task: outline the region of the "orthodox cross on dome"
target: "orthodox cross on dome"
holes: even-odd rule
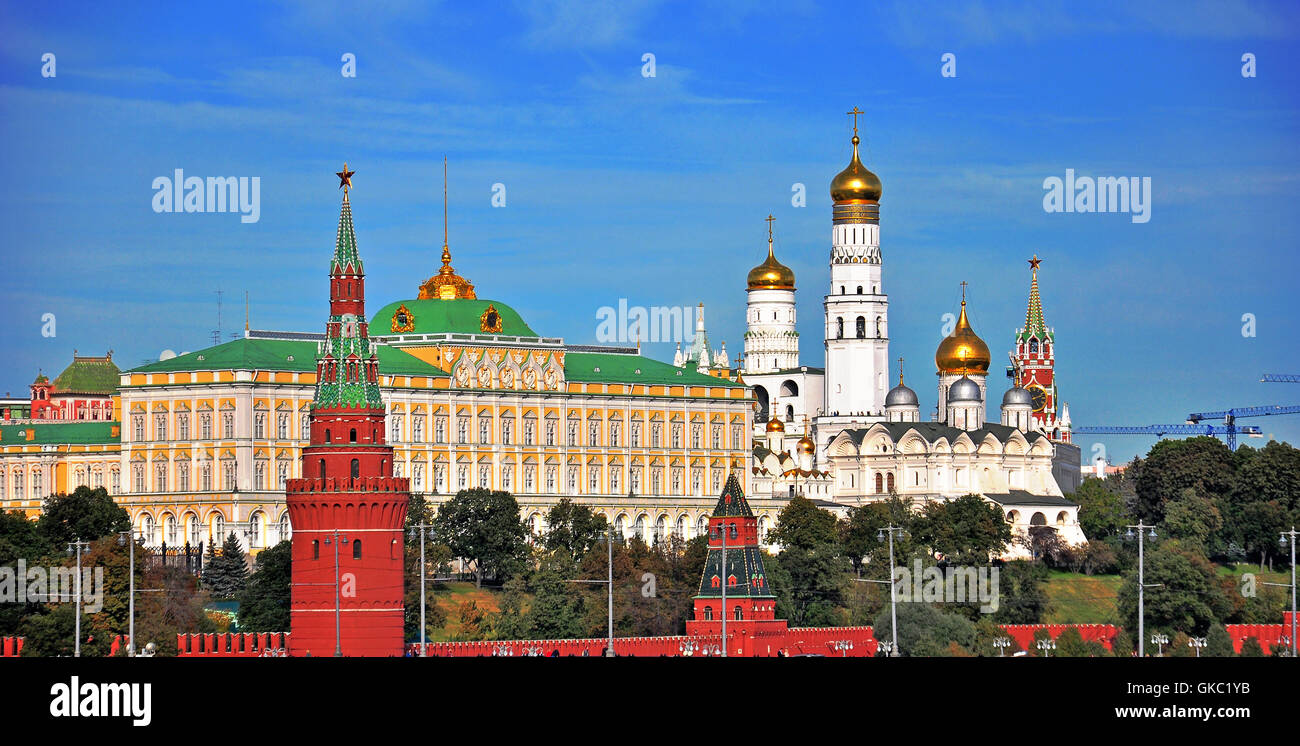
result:
[[[857,137],[858,133],[858,124],[857,120],[858,116],[865,113],[856,106],[850,111],[845,114],[853,116],[853,124],[854,136]]]
[[[773,215],[769,214],[765,220],[768,224],[769,241],[769,245],[771,245],[773,238],[773,224],[775,219]]]
[[[355,173],[355,171],[350,171],[346,162],[345,163],[342,172],[336,172],[336,174],[340,179],[340,188],[344,189],[346,196],[351,186],[351,178]]]
[[[962,304],[965,305],[966,299],[966,291],[968,283],[966,281],[962,281],[960,284],[962,288]]]
[[[899,380],[899,386],[903,385],[903,366],[904,358],[900,356],[898,359],[899,368],[898,366]]]

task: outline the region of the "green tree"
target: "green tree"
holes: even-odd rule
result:
[[[1004,562],[998,569],[998,608],[992,615],[992,619],[999,624],[1036,624],[1041,623],[1049,607],[1049,600],[1044,586],[1050,572],[1044,565],[1024,560]]]
[[[1210,537],[1222,527],[1223,523],[1221,515],[1213,500],[1197,494],[1195,488],[1183,488],[1177,497],[1167,502],[1165,511],[1164,526],[1168,537],[1182,540],[1186,545],[1198,547],[1204,552],[1208,550]]]
[[[798,496],[790,500],[779,514],[770,538],[782,547],[776,559],[781,582],[771,584],[778,599],[778,605],[786,610],[792,626],[829,626],[843,623],[845,587],[849,581],[850,564],[839,543],[840,532],[834,515],[816,506],[808,499]]]
[[[583,633],[583,603],[581,595],[574,592],[573,585],[568,581],[573,569],[571,562],[567,557],[550,557],[543,560],[532,576],[533,601],[525,615],[527,632],[534,639],[563,639],[580,637]]]
[[[202,577],[204,585],[215,599],[236,599],[245,588],[249,575],[246,556],[237,537],[232,533],[227,536],[222,546],[221,554],[212,556],[205,566]]]
[[[1125,510],[1123,497],[1115,480],[1104,480],[1093,477],[1086,477],[1082,482],[1076,492],[1066,497],[1080,505],[1078,513],[1080,527],[1089,540],[1097,540],[1120,533],[1131,522]]]
[[[77,540],[90,541],[131,529],[129,513],[115,502],[105,489],[80,486],[72,494],[53,494],[45,498],[41,515],[37,521],[38,531],[51,546],[58,550],[68,543]]]
[[[1145,459],[1136,460],[1130,468],[1134,473],[1137,501],[1134,507],[1137,517],[1148,523],[1157,524],[1163,520],[1167,503],[1177,498],[1185,488],[1191,488],[1200,496],[1212,499],[1230,495],[1236,484],[1235,463],[1233,453],[1223,442],[1214,437],[1200,436],[1181,440],[1161,440],[1153,446]]]
[[[1232,610],[1232,606],[1210,562],[1195,549],[1189,549],[1175,539],[1146,549],[1145,583],[1155,586],[1145,589],[1146,628],[1201,635]],[[1117,605],[1125,626],[1137,630],[1137,574],[1135,569],[1120,588]]]
[[[481,587],[484,576],[504,581],[514,574],[523,570],[527,552],[528,529],[520,519],[518,503],[510,493],[477,488],[462,491],[441,506],[434,521],[434,530],[439,540],[450,548],[454,555],[472,563],[474,568],[476,587]]]
[[[770,540],[785,549],[792,548],[811,549],[822,544],[838,542],[837,520],[833,514],[826,510],[819,508],[804,496],[796,496],[789,501],[779,514],[776,525],[770,533]]]
[[[247,632],[289,632],[292,571],[292,541],[285,540],[259,553],[256,558],[253,572],[247,579],[245,587],[238,595],[240,630]]]
[[[1214,624],[1209,628],[1206,638],[1206,644],[1201,654],[1206,657],[1233,657],[1235,653],[1230,635],[1222,624]]]
[[[901,655],[911,657],[946,657],[954,655],[969,654],[974,651],[977,635],[976,625],[961,615],[944,612],[929,604],[910,602],[897,605],[899,651]],[[877,640],[888,641],[892,636],[892,619],[889,607],[879,613],[873,625],[874,636]]]
[[[547,516],[547,530],[542,542],[544,547],[550,551],[565,551],[575,562],[579,561],[606,535],[607,523],[604,515],[595,513],[587,506],[574,503],[569,497],[563,497],[552,507]]]
[[[1012,539],[1011,529],[998,507],[977,495],[969,494],[954,500],[927,504],[913,524],[913,534],[917,543],[928,548],[931,555],[955,564],[974,565],[987,565],[992,557],[1002,554]]]

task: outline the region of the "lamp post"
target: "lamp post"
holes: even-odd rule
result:
[[[607,632],[608,636],[605,657],[615,657],[614,646],[613,605],[612,545],[612,526],[607,525],[606,539],[608,556],[607,565],[607,579],[603,581],[597,580],[585,580],[579,579],[566,581],[574,583],[583,583],[606,584],[608,589],[607,604],[607,621],[608,627]]]
[[[118,545],[121,546],[129,544],[129,622],[127,648],[127,657],[134,657],[134,623],[135,619],[134,598],[136,593],[134,581],[134,550],[138,537],[134,529],[127,531],[119,532]]]
[[[904,532],[902,528],[891,524],[878,532],[878,541],[882,541],[888,538],[889,556],[889,566],[890,580],[886,581],[867,580],[863,582],[888,583],[890,587],[891,605],[891,634],[892,640],[888,647],[889,655],[896,658],[899,654],[898,647],[897,620],[897,585],[894,575],[895,562],[894,551],[894,542],[895,536],[901,539]]]
[[[1009,647],[1011,643],[1011,639],[1006,637],[1000,637],[993,640],[992,645],[999,650],[999,657],[1005,657],[1005,649]]]
[[[837,650],[841,652],[841,657],[846,657],[846,651],[853,649],[854,646],[852,641],[848,640],[835,640],[828,643],[829,647],[833,650]]]
[[[1163,646],[1169,643],[1169,638],[1163,634],[1157,633],[1152,635],[1151,640],[1152,644],[1158,645],[1158,653],[1157,657],[1163,657]]]
[[[1144,658],[1144,642],[1145,638],[1144,625],[1144,592],[1146,585],[1144,581],[1144,539],[1149,538],[1153,540],[1157,537],[1154,527],[1139,521],[1139,524],[1127,526],[1126,538],[1133,539],[1135,528],[1139,551],[1138,588],[1138,656]],[[1143,534],[1144,530],[1149,531],[1149,534]]]
[[[1038,640],[1035,647],[1044,653],[1044,657],[1050,657],[1050,652],[1058,647],[1055,640],[1048,638],[1050,639]]]
[[[878,649],[884,651],[886,657],[890,657],[895,649],[895,644],[889,641],[878,641]]]
[[[419,657],[426,657],[426,578],[425,541],[427,528],[428,539],[434,537],[433,527],[422,522],[411,527],[410,535],[413,539],[418,533],[420,541],[420,650]]]
[[[83,593],[82,584],[81,560],[83,548],[88,548],[90,543],[77,539],[68,544],[68,553],[71,557],[75,551],[76,563],[75,589],[76,601],[76,611],[74,627],[75,640],[74,647],[74,657],[80,657],[81,639],[80,631],[81,627],[82,601]]]
[[[1291,632],[1290,636],[1291,650],[1291,657],[1297,658],[1297,580],[1296,557],[1296,539],[1299,534],[1293,525],[1291,531],[1280,532],[1279,544],[1285,545],[1289,537],[1290,542],[1292,610],[1291,617]]]
[[[336,529],[332,531],[334,551],[335,579],[335,618],[336,634],[335,657],[342,657],[341,640],[341,593],[340,584],[339,545],[349,543],[349,539]],[[326,544],[331,544],[331,538],[327,536],[324,540]]]
[[[679,654],[685,657],[691,657],[700,647],[699,642],[694,640],[688,640],[679,643]]]
[[[1201,653],[1201,649],[1205,647],[1207,642],[1206,638],[1200,638],[1194,637],[1189,639],[1188,643],[1189,647],[1193,648],[1195,652],[1195,657],[1199,658]]]

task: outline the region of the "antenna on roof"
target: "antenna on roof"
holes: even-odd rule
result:
[[[245,294],[245,336],[247,336],[250,329],[249,316],[249,293],[246,289]]]
[[[210,332],[214,346],[221,344],[222,330],[222,304],[223,292],[220,288],[215,291],[217,298],[217,303],[218,319],[217,328]]]

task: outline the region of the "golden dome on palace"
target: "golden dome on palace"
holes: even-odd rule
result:
[[[748,290],[766,289],[793,290],[795,286],[795,274],[792,270],[775,259],[771,246],[769,244],[769,252],[765,261],[749,271],[747,278]]]
[[[845,169],[835,176],[830,185],[830,192],[832,200],[837,203],[850,202],[878,202],[882,194],[882,184],[879,177],[864,166],[860,160],[858,150],[859,139],[856,133],[852,139],[853,151],[851,162]]]
[[[963,299],[957,324],[952,333],[943,339],[936,352],[935,360],[939,373],[958,374],[968,373],[975,374],[987,374],[991,361],[990,351],[986,343],[976,335],[969,323],[966,311],[966,304]]]
[[[785,432],[785,427],[778,417],[773,417],[768,421],[766,428],[766,432],[770,433],[775,432]]]

